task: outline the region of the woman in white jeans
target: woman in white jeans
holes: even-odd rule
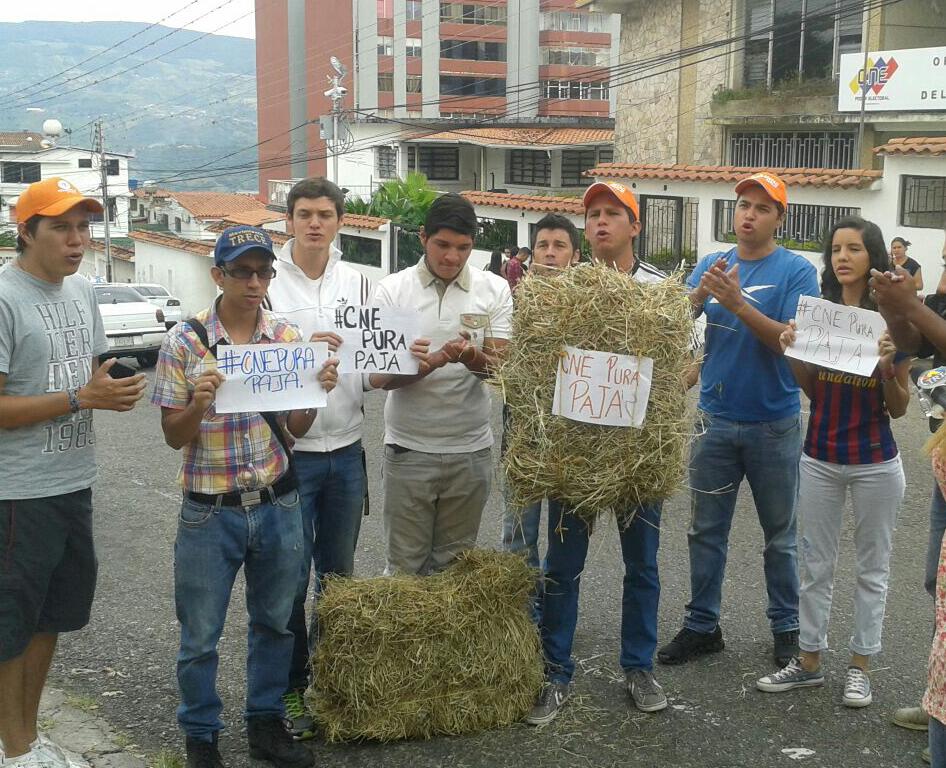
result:
[[[759,678],[757,688],[770,693],[824,684],[820,654],[828,648],[827,634],[845,500],[850,490],[855,524],[856,568],[854,631],[849,646],[851,652],[842,701],[847,707],[866,707],[872,700],[869,672],[870,657],[880,651],[893,532],[905,485],[901,460],[890,427],[890,419],[904,415],[909,401],[908,379],[909,357],[899,355],[886,331],[878,341],[880,360],[870,377],[849,374],[788,358],[794,376],[812,404],[801,464],[797,508],[800,521],[799,556],[800,578],[800,654],[778,672]],[[889,269],[884,238],[878,226],[855,216],[837,221],[825,239],[822,297],[838,304],[876,310],[867,285],[871,269]],[[794,320],[780,337],[783,351],[795,343]]]

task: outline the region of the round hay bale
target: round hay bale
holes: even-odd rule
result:
[[[547,497],[562,500],[584,517],[592,518],[603,511],[665,499],[680,486],[685,467],[685,453],[690,435],[683,378],[692,361],[693,318],[686,290],[678,275],[657,284],[641,284],[628,275],[602,265],[581,265],[551,276],[529,275],[517,289],[511,345],[496,378],[511,413],[503,465],[512,504],[520,508]],[[643,429],[582,423],[552,414],[557,364],[565,346],[646,357],[654,359],[651,391]]]
[[[538,633],[527,610],[536,575],[518,555],[473,549],[461,555],[457,563],[443,573],[430,576],[397,576],[366,579],[330,578],[317,604],[319,643],[312,662],[313,682],[306,694],[306,702],[329,742],[360,739],[384,741],[469,733],[517,722],[528,712],[542,686],[544,674]]]

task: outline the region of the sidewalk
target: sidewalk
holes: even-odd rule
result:
[[[81,756],[94,768],[145,768],[148,764],[137,745],[125,734],[116,731],[102,718],[97,714],[97,706],[93,700],[85,697],[73,696],[61,690],[48,688],[43,693],[40,707],[39,720],[40,729],[71,756]]]

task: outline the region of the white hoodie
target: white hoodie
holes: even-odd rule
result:
[[[294,239],[290,239],[277,253],[277,275],[270,284],[268,294],[273,311],[299,326],[306,337],[316,330],[332,330],[333,310],[340,306],[369,304],[372,287],[367,277],[341,261],[341,251],[333,245],[328,263],[321,278],[312,281],[292,260],[292,248]],[[334,390],[328,395],[327,406],[321,409],[307,434],[296,441],[295,451],[328,452],[350,445],[362,437],[363,411],[363,380],[361,374],[341,374]]]

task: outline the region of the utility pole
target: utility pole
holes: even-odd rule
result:
[[[341,83],[348,71],[336,56],[332,56],[329,61],[335,73],[328,78],[332,87],[323,94],[332,100],[332,129],[331,146],[333,166],[332,181],[339,186],[338,169],[338,159],[340,144],[339,127],[341,112],[341,101],[348,91]]]
[[[104,242],[106,262],[106,279],[109,283],[113,282],[109,219],[107,168],[104,137],[103,122],[100,117],[95,123],[95,150],[99,156],[100,176],[101,180],[104,230]]]

